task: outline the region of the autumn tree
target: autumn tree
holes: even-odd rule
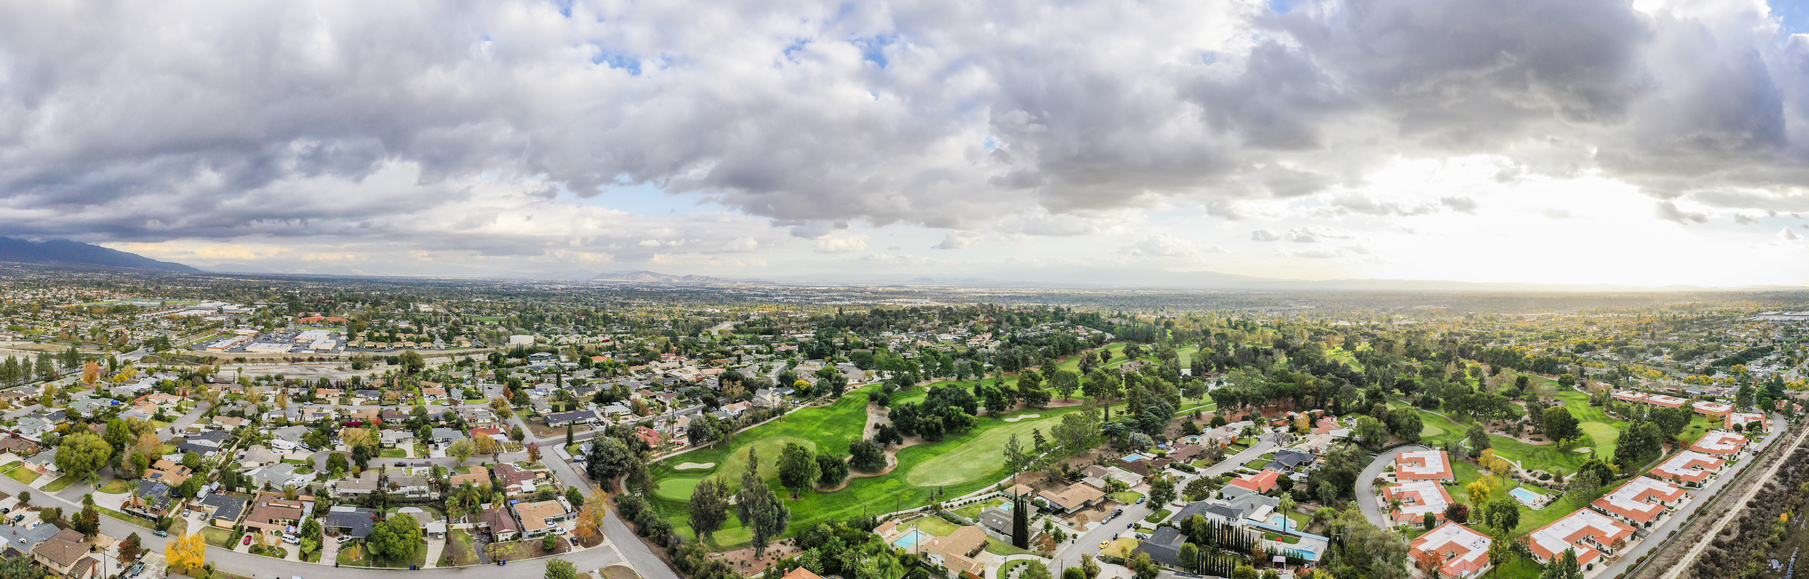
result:
[[[185,534],[171,538],[166,545],[165,554],[165,564],[168,568],[176,570],[182,574],[192,576],[206,564],[206,544],[205,539],[200,533],[194,534]]]

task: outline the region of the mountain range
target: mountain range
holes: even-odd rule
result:
[[[729,280],[709,276],[689,275],[680,276],[642,270],[634,271],[600,273],[591,279],[595,281],[629,282],[638,283],[677,284],[710,284],[733,283]]]
[[[135,254],[79,242],[63,240],[50,240],[38,242],[4,237],[0,237],[0,262],[83,267],[116,268],[152,270],[187,273],[202,273],[199,269],[181,264],[155,260]]]

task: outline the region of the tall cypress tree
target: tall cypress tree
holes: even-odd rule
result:
[[[1012,541],[1013,545],[1021,549],[1028,549],[1029,539],[1029,526],[1027,512],[1027,505],[1021,496],[1014,498],[1013,506],[1013,530]]]

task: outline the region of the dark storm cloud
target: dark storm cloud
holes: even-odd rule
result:
[[[750,232],[693,221],[623,225],[624,231],[589,235],[552,210],[531,221],[498,222],[487,183],[515,184],[511,203],[575,204],[609,186],[650,184],[674,193],[694,193],[818,240],[857,221],[1071,236],[1100,230],[1083,219],[1177,202],[1202,204],[1211,215],[1239,218],[1238,201],[1297,198],[1364,183],[1366,174],[1395,159],[1487,154],[1509,159],[1502,180],[1602,172],[1660,198],[1656,216],[1690,224],[1703,221],[1669,200],[1692,195],[1713,208],[1798,210],[1809,171],[1803,132],[1785,121],[1809,113],[1809,40],[1777,42],[1763,13],[1739,4],[1641,13],[1622,0],[1362,0],[1307,2],[1282,15],[1253,2],[1079,2],[933,0],[884,4],[671,2],[612,5],[495,2],[400,4],[243,2],[27,3],[0,4],[0,226],[16,233],[114,239],[338,236],[530,254],[577,242],[624,253],[739,251]],[[1341,195],[1327,204],[1341,215],[1407,216],[1476,210],[1464,192],[1432,191],[1415,200],[1385,201]]]

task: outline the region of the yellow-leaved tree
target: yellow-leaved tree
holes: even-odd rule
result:
[[[206,563],[206,543],[202,534],[185,534],[174,538],[167,543],[165,553],[167,567],[186,575],[194,576]]]

